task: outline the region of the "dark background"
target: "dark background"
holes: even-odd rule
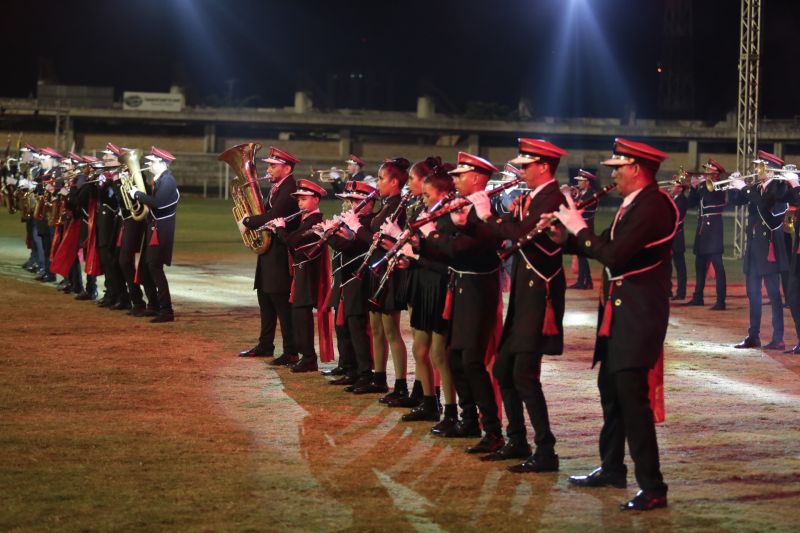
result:
[[[320,109],[339,107],[414,110],[418,95],[432,95],[440,113],[498,117],[516,112],[521,98],[527,99],[532,116],[623,116],[632,111],[643,117],[683,117],[717,121],[736,108],[740,2],[736,0],[697,0],[690,3],[692,24],[665,25],[665,13],[674,0],[413,0],[331,1],[180,0],[26,1],[2,2],[3,24],[0,43],[5,54],[0,96],[35,96],[37,78],[51,83],[113,86],[119,95],[123,90],[168,91],[171,85],[182,85],[190,105],[240,105],[274,107],[292,105],[294,90],[307,89]],[[763,0],[762,115],[773,119],[799,116],[800,0]],[[668,110],[659,99],[659,66],[677,73],[692,84],[694,95],[680,110]]]

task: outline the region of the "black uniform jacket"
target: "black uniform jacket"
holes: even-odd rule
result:
[[[153,248],[157,248],[157,259],[166,266],[171,264],[173,250],[177,208],[180,196],[175,179],[168,168],[155,181],[152,196],[138,190],[135,194],[135,199],[149,207],[144,245],[149,247],[148,252],[148,260],[153,260]],[[150,246],[153,231],[157,231],[158,246]]]
[[[293,231],[289,231],[284,228],[277,228],[275,234],[278,239],[288,247],[294,262],[294,283],[292,305],[296,307],[316,307],[318,303],[321,271],[321,263],[324,254],[318,254],[313,260],[307,261],[307,257],[302,251],[297,251],[298,247],[318,241],[320,237],[312,231],[312,227],[322,221],[323,217],[321,212],[317,211],[313,213],[304,215],[298,227]]]
[[[117,216],[119,207],[118,201],[110,182],[106,182],[102,187],[98,186],[99,205],[95,223],[97,234],[97,243],[98,247],[114,247],[116,243],[119,227],[119,220]]]
[[[594,226],[597,208],[598,208],[598,203],[596,202],[591,205],[585,208],[582,215],[588,226],[594,232]],[[590,186],[587,190],[583,191],[582,192],[577,202],[582,202],[592,197],[596,192],[593,187]]]
[[[726,204],[726,191],[709,191],[702,185],[690,190],[689,205],[698,207],[698,218],[693,251],[694,255],[707,255],[722,254],[724,250],[723,214]]]
[[[800,275],[800,258],[797,251],[800,249],[800,223],[795,219],[793,226],[793,241],[791,249],[788,250],[788,258],[790,266],[789,271],[795,276]],[[794,206],[800,206],[800,187],[792,188],[787,188],[785,199]]]
[[[258,256],[257,265],[254,282],[254,288],[269,293],[289,293],[291,287],[290,260],[288,249],[284,243],[277,239],[272,239],[272,243],[266,252]],[[290,175],[282,180],[279,184],[274,185],[264,201],[264,214],[245,218],[243,224],[250,229],[256,229],[274,218],[287,217],[299,211],[296,199],[291,194],[296,191],[296,180]],[[297,228],[300,221],[296,219],[287,224],[286,230],[290,232]]]
[[[672,198],[678,210],[679,214],[679,224],[678,229],[673,240],[673,244],[672,249],[674,254],[680,254],[685,253],[685,219],[688,205],[688,201],[685,195],[682,192]]]
[[[430,233],[427,238],[420,240],[420,255],[447,264],[451,270],[451,281],[453,296],[448,345],[450,349],[458,350],[483,345],[492,333],[497,323],[497,307],[500,296],[499,273],[501,263],[497,253],[497,240],[489,237],[486,229],[480,227],[485,225],[472,210],[465,227],[458,227],[453,224],[447,226],[450,231],[442,231],[438,225],[436,231]]]
[[[597,338],[593,362],[602,361],[611,373],[630,368],[652,368],[661,353],[668,325],[671,272],[671,243],[678,219],[677,209],[670,196],[652,183],[641,190],[618,221],[598,236],[586,228],[567,240],[566,249],[596,259],[604,266],[603,285],[603,300],[599,308],[598,330],[603,318],[603,303],[610,298],[613,309],[610,336]]]
[[[768,182],[765,191],[759,184],[749,185],[740,190],[731,190],[731,200],[735,205],[748,205],[748,216],[746,229],[747,243],[743,263],[744,273],[750,273],[750,269],[754,269],[753,274],[764,275],[789,271],[789,260],[784,238],[783,225],[784,216],[788,208],[786,198],[788,194],[786,182],[773,180]],[[772,244],[774,260],[770,261],[770,244]]]
[[[88,236],[89,210],[89,203],[92,198],[97,198],[97,187],[93,184],[86,184],[87,179],[84,175],[80,175],[76,181],[76,185],[70,189],[70,195],[75,194],[73,204],[75,208],[73,212],[76,218],[80,218],[82,221],[79,240],[82,246],[86,243]]]
[[[334,276],[334,281],[330,303],[332,307],[336,307],[344,292],[344,317],[366,315],[369,309],[367,301],[370,296],[369,291],[370,285],[366,274],[357,279],[352,279],[354,273],[362,263],[364,258],[356,259],[367,252],[369,246],[358,238],[349,239],[335,235],[330,238],[329,243],[335,253],[332,263],[333,268],[336,272]],[[362,226],[369,226],[374,215],[371,213],[359,216]],[[342,290],[342,283],[347,283]]]
[[[563,269],[561,248],[550,240],[546,234],[541,234],[529,242],[513,256],[511,291],[500,346],[501,351],[515,353],[540,353],[559,356],[563,351],[563,329],[562,324],[565,306],[566,281]],[[552,181],[543,187],[532,200],[522,220],[512,214],[508,214],[499,219],[489,219],[487,226],[497,239],[516,241],[533,230],[543,214],[555,211],[566,201],[556,182]],[[550,278],[549,289],[557,326],[560,332],[556,335],[543,335],[542,330],[544,323],[547,300],[547,282],[541,277]]]

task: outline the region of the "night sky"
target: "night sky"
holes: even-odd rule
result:
[[[0,96],[24,97],[35,93],[37,77],[61,84],[112,85],[119,96],[123,90],[167,91],[172,83],[184,86],[190,104],[276,106],[292,105],[295,89],[310,90],[316,106],[414,110],[419,94],[432,94],[441,113],[504,113],[516,110],[520,98],[528,99],[533,116],[622,116],[634,109],[640,117],[671,117],[659,103],[659,64],[694,80],[694,107],[680,113],[686,117],[717,121],[736,108],[740,0],[696,0],[692,2],[693,32],[672,41],[665,40],[664,15],[670,0],[373,0],[366,2],[299,0],[188,0],[12,1],[2,2],[3,28],[0,39],[5,54]],[[800,52],[800,0],[763,0],[762,111],[769,118],[800,116],[800,69],[796,68]],[[671,33],[681,34],[684,28],[672,28]]]

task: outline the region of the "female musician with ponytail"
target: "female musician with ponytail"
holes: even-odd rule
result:
[[[406,272],[398,270],[392,276],[381,300],[372,305],[369,313],[375,368],[372,383],[354,388],[353,392],[357,394],[389,392],[386,380],[387,346],[391,351],[396,378],[394,391],[381,398],[382,403],[409,395],[406,381],[407,351],[400,332],[400,312],[406,308],[403,278]],[[390,243],[374,242],[377,238],[382,238],[385,231],[399,233],[397,226],[402,227],[405,222],[404,207],[401,203],[401,191],[408,178],[409,161],[404,158],[386,159],[379,169],[377,188],[383,204],[381,209],[367,226],[362,224],[357,215],[353,213],[346,213],[342,216],[347,225],[362,242],[372,245],[373,251],[368,260],[370,264],[382,257]],[[379,280],[372,276],[370,284],[371,294],[375,293]]]

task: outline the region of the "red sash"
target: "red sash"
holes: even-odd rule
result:
[[[320,256],[320,274],[317,295],[317,315],[318,337],[321,362],[329,362],[334,360],[333,339],[333,316],[331,310],[327,305],[328,294],[330,293],[331,263],[327,246],[325,246]]]
[[[648,373],[649,397],[650,402],[654,417],[655,423],[662,423],[665,419],[664,382],[664,351],[662,350],[655,365]]]
[[[85,271],[87,275],[102,275],[103,271],[97,246],[96,224],[97,204],[97,199],[91,198],[88,204],[88,211],[89,215],[88,226],[88,235],[86,249]]]
[[[50,272],[66,277],[69,275],[69,271],[77,258],[79,246],[80,231],[82,220],[78,218],[72,220],[64,232],[50,267]]]

